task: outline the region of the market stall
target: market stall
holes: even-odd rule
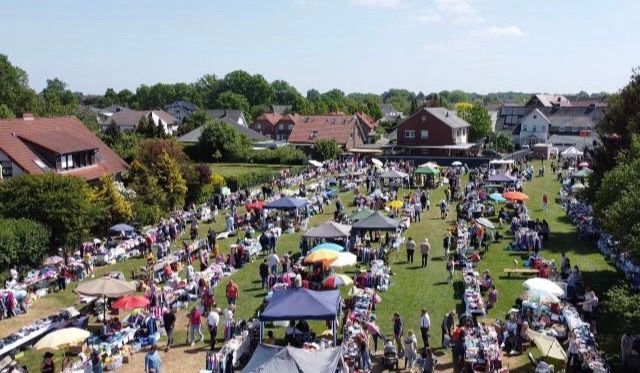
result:
[[[302,349],[289,346],[285,347],[280,347],[260,344],[251,359],[243,370],[246,373],[273,372],[329,373],[337,370],[341,360],[341,350],[339,347],[327,348],[316,350]]]

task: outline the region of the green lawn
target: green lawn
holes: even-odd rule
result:
[[[288,168],[294,171],[301,169],[302,166],[273,165],[242,163],[211,163],[210,165],[212,172],[220,174],[224,177],[233,176],[237,176],[254,172],[267,171],[277,171]]]
[[[446,230],[456,217],[453,212],[448,221],[440,220],[438,208],[434,208],[423,216],[422,222],[411,226],[406,235],[419,242],[428,237],[432,247],[432,253],[428,267],[422,270],[418,253],[414,264],[407,264],[404,248],[400,251],[397,259],[392,259],[393,280],[389,291],[381,294],[383,301],[377,308],[377,323],[385,333],[392,334],[392,313],[399,312],[404,319],[407,330],[412,329],[418,332],[420,308],[427,308],[434,326],[432,333],[432,344],[438,346],[440,342],[439,325],[445,313],[452,310],[462,311],[462,285],[459,276],[452,286],[446,282],[445,264],[442,258],[442,239]],[[527,204],[531,218],[547,219],[551,229],[550,242],[541,253],[546,257],[554,259],[559,263],[560,253],[565,250],[573,264],[579,265],[583,272],[586,285],[594,289],[599,296],[622,277],[593,248],[593,242],[579,241],[573,225],[564,218],[564,212],[559,205],[552,202],[547,213],[541,210],[542,194],[546,191],[553,202],[560,186],[549,172],[545,178],[535,178],[525,185],[524,190],[531,198]],[[512,237],[507,237],[500,242],[494,243],[479,265],[479,271],[490,269],[499,293],[499,300],[495,308],[489,311],[488,318],[502,319],[521,293],[523,279],[503,277],[503,268],[514,267],[514,258],[522,264],[523,256],[505,251]],[[258,272],[260,258],[234,274],[232,278],[239,285],[241,292],[237,307],[237,318],[249,318],[255,315],[266,293],[260,287]],[[599,340],[608,357],[617,354],[617,342],[619,331],[614,325],[600,328]],[[277,248],[279,255],[289,251],[299,254],[299,244],[301,233],[281,236]],[[116,264],[99,271],[122,270],[129,278],[131,270],[145,264],[141,259]],[[220,168],[228,172],[241,172],[265,169],[263,165],[225,165]],[[331,219],[334,211],[334,203],[325,208],[325,213],[311,218],[310,227]],[[75,296],[69,291],[50,296],[59,305],[74,303]],[[216,299],[221,306],[225,306],[224,287],[227,282],[223,281],[215,291]],[[435,207],[444,195],[442,188],[431,192],[431,205]],[[345,206],[351,209],[352,193],[343,193],[339,195]],[[527,363],[525,358],[508,361],[512,369]],[[220,242],[223,252],[227,253],[234,238]],[[202,223],[199,227],[199,236],[204,237],[210,226]],[[445,362],[438,370],[451,369],[446,356],[439,359]],[[213,226],[220,232],[225,225],[220,218]],[[313,327],[319,332],[323,329],[323,324],[313,323]],[[29,360],[40,361],[36,354],[28,353]],[[277,330],[277,336],[282,335],[283,330]],[[182,239],[175,245],[180,248]],[[269,166],[275,169],[281,166]]]

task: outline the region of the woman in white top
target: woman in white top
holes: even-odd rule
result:
[[[574,332],[570,332],[569,339],[564,343],[569,345],[568,346],[567,352],[569,356],[568,357],[566,369],[569,370],[569,367],[575,366],[579,363],[578,360],[578,344],[576,336]]]
[[[417,358],[417,339],[413,330],[410,330],[404,342],[405,346],[405,369],[409,369],[412,373],[413,371],[414,364]]]

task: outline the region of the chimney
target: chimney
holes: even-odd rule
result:
[[[32,113],[23,113],[22,115],[22,119],[25,121],[33,121],[34,119],[34,117]]]
[[[447,111],[445,116],[448,117],[449,117],[449,112]]]

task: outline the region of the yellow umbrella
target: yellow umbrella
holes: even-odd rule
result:
[[[308,254],[305,258],[305,263],[318,263],[323,262],[321,263],[329,264],[338,258],[338,252],[331,250],[324,249],[320,249],[315,251]]]
[[[388,205],[390,208],[397,209],[401,208],[404,204],[403,202],[398,200],[393,200],[395,201],[391,201]]]
[[[558,361],[565,361],[567,357],[565,352],[562,346],[555,337],[549,336],[536,332],[532,330],[528,330],[527,333],[541,352],[541,357],[551,359]]]
[[[45,336],[36,343],[33,347],[37,350],[49,349],[54,350],[61,348],[82,344],[90,336],[90,332],[86,330],[72,327],[58,330],[51,333]]]

